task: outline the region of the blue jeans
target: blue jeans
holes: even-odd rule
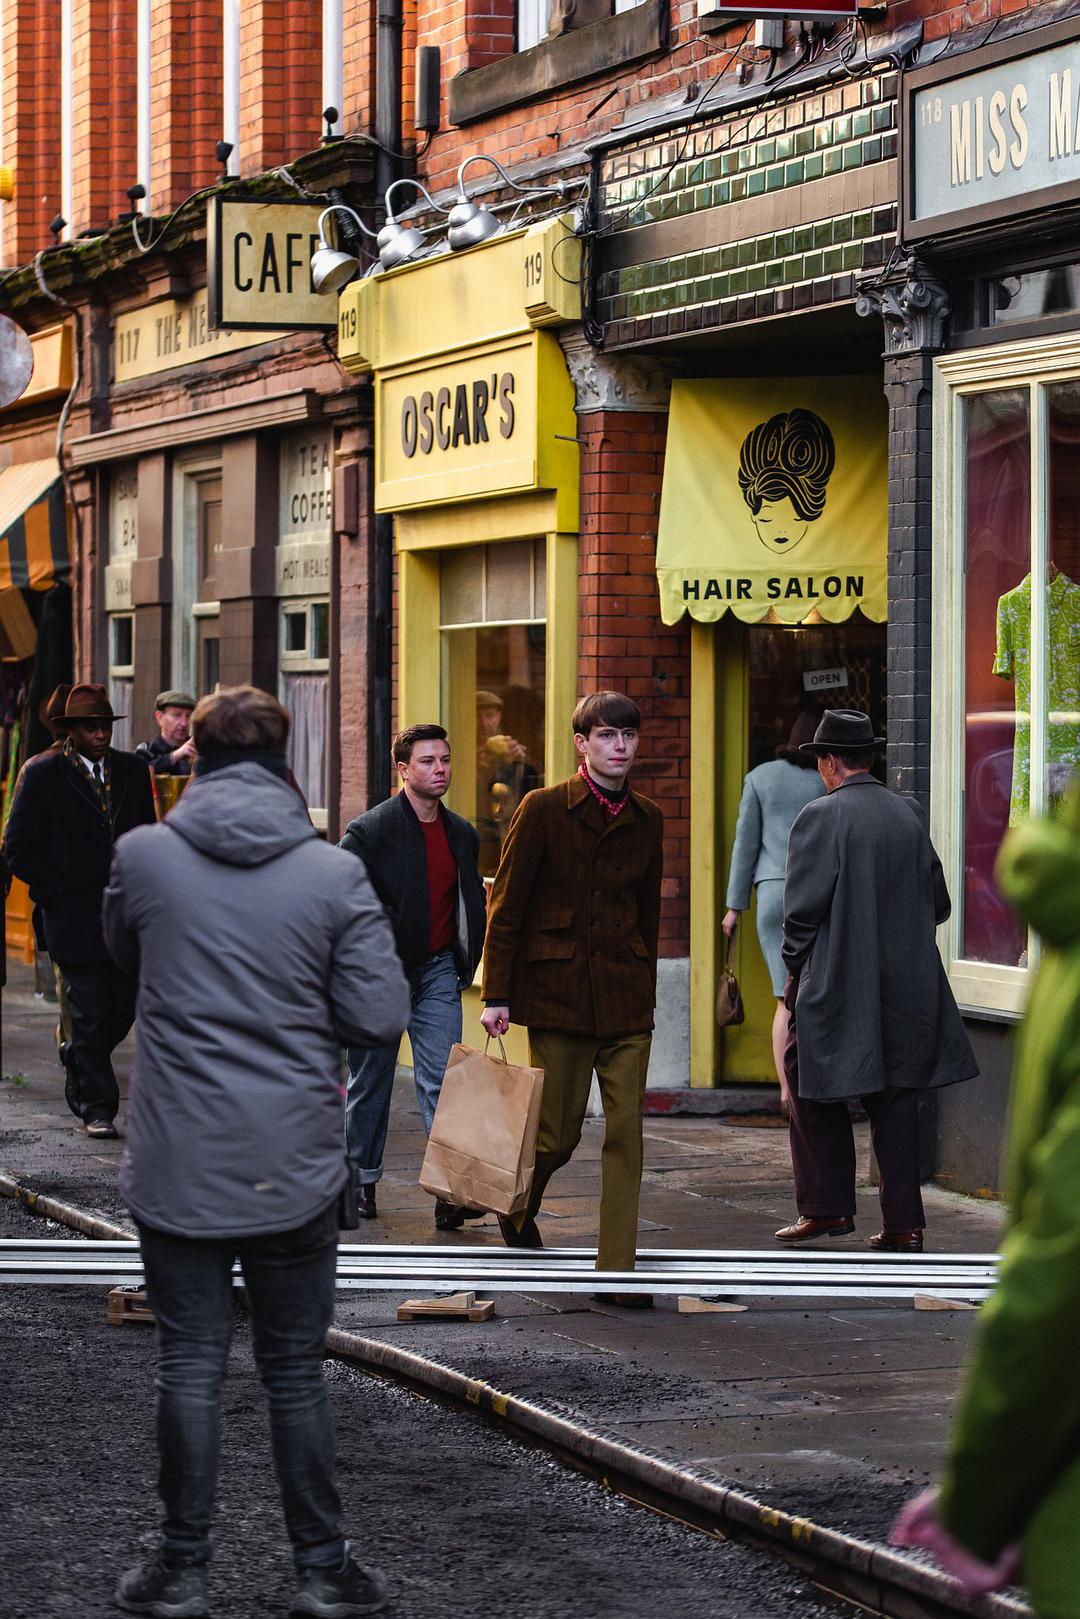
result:
[[[413,993],[408,1031],[412,1048],[416,1090],[424,1131],[429,1134],[451,1047],[462,1038],[461,984],[451,949],[428,957],[418,989]],[[399,1043],[371,1048],[348,1047],[349,1074],[346,1113],[346,1140],[348,1156],[358,1165],[358,1183],[372,1186],[381,1176]]]
[[[209,1560],[220,1439],[221,1399],[234,1315],[233,1261],[239,1257],[250,1304],[255,1362],[268,1395],[273,1457],[297,1570],[340,1566],[347,1546],[341,1530],[341,1504],[334,1480],[335,1450],[333,1417],[322,1370],[325,1336],[332,1319],[336,1285],[337,1201],[300,1228],[272,1235],[218,1239],[184,1238],[139,1225],[148,1297],[158,1328],[157,1431],[160,1464],[159,1490],[164,1506],[161,1551],[166,1560],[204,1564]]]

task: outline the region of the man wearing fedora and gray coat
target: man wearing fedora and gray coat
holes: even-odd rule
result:
[[[89,1136],[113,1138],[120,1097],[110,1055],[133,1024],[135,985],[113,965],[105,949],[100,911],[116,839],[129,829],[156,821],[149,770],[143,762],[110,746],[114,715],[104,686],[79,683],[70,690],[62,717],[67,735],[62,749],[42,755],[25,774],[11,811],[3,843],[7,868],[28,885],[30,896],[41,912],[46,946],[66,985],[71,1029],[65,1065],[68,1072],[66,1098]]]
[[[790,1091],[790,1139],[799,1219],[775,1233],[783,1246],[854,1231],[856,1153],[847,1100],[859,1098],[868,1116],[879,1173],[883,1228],[869,1246],[886,1251],[921,1252],[925,1220],[920,1189],[917,1103],[921,1092],[977,1076],[977,1065],[938,953],[934,930],[951,912],[941,865],[930,841],[922,810],[913,799],[892,793],[869,773],[874,753],[882,745],[866,715],[854,711],[826,711],[810,744],[828,793],[805,806],[793,824],[788,845],[782,954],[790,974],[786,1000],[792,1015],[785,1064]]]

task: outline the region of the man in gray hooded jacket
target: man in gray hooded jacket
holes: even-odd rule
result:
[[[338,1196],[345,1181],[340,1046],[396,1042],[409,1016],[410,996],[388,921],[360,862],[319,839],[285,773],[289,714],[274,698],[249,686],[219,691],[194,709],[197,776],[167,820],[119,839],[103,907],[106,942],[116,962],[139,980],[137,1046],[119,1186],[138,1223],[148,1293],[159,1331],[158,1426],[164,1518],[158,1554],[122,1576],[116,1598],[128,1612],[199,1619],[207,1610],[207,1577],[223,1385],[233,1314],[232,1264],[239,1258],[251,1308],[253,1351],[269,1397],[274,1458],[299,1581],[291,1615],[340,1616],[377,1612],[385,1603],[385,1580],[355,1562],[343,1533],[335,1480],[332,1416],[322,1376],[323,1347],[335,1294]]]

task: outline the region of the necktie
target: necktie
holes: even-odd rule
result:
[[[94,767],[94,777],[95,783],[99,790],[103,790],[103,781],[102,768],[100,762],[95,762]]]

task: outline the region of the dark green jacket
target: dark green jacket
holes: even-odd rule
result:
[[[975,1361],[959,1407],[941,1501],[942,1522],[956,1538],[982,1558],[993,1559],[1008,1542],[1023,1540],[1025,1576],[1037,1612],[1048,1619],[1080,1619],[1080,795],[1078,788],[1056,818],[1023,824],[1010,836],[998,865],[1000,888],[1041,937],[1044,949],[1017,1049],[1014,1070],[1007,1193],[1011,1215],[999,1285],[983,1313]]]

